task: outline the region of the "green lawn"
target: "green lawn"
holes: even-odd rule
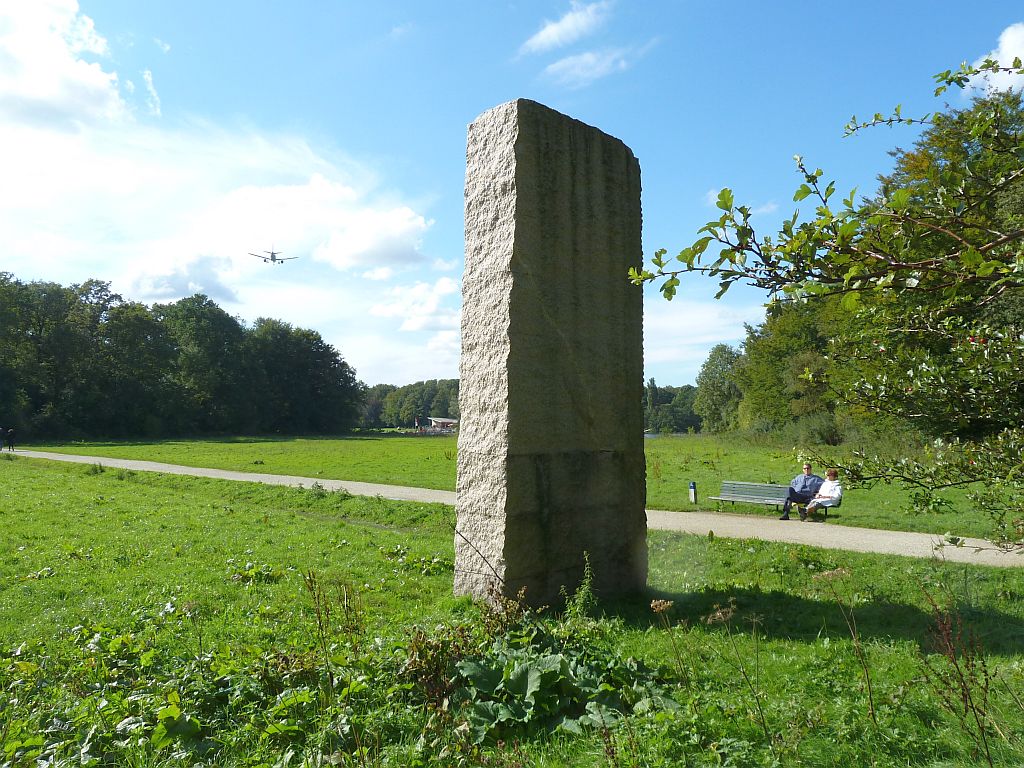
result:
[[[1024,569],[995,569],[656,532],[650,535],[650,592],[633,600],[596,605],[581,592],[565,614],[494,613],[452,595],[452,508],[298,489],[121,471],[16,458],[0,461],[0,758],[4,765],[208,765],[553,766],[800,765],[955,766],[1024,763]],[[651,599],[667,600],[661,614],[651,612]],[[858,628],[855,643],[844,612]]]
[[[331,439],[289,438],[239,438],[220,440],[136,442],[98,442],[32,446],[43,450],[146,460],[241,471],[262,472],[454,490],[456,469],[456,437],[422,437],[388,434]],[[793,446],[748,443],[738,438],[707,435],[676,435],[644,440],[647,458],[647,507],[658,510],[718,510],[758,516],[778,516],[776,508],[709,501],[708,497],[716,495],[724,479],[787,484],[799,470],[800,461]],[[899,487],[882,485],[871,489],[847,489],[842,507],[829,516],[834,522],[853,526],[982,537],[991,532],[989,517],[968,505],[964,491],[950,492],[950,507],[924,514],[910,513],[909,495]],[[697,483],[698,501],[696,507],[689,502],[688,487],[690,481]]]

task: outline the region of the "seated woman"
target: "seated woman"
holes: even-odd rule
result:
[[[815,495],[808,504],[805,511],[800,510],[800,520],[806,520],[808,515],[822,508],[840,506],[842,499],[842,488],[838,480],[838,471],[830,468],[826,473],[826,480],[820,487]]]

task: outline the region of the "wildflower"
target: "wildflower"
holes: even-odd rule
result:
[[[728,623],[734,614],[736,609],[735,599],[730,598],[728,605],[723,607],[715,603],[713,612],[704,618],[705,623],[709,625],[721,623]]]
[[[656,599],[651,601],[651,608],[654,613],[659,614],[665,613],[671,610],[674,604],[672,600]]]

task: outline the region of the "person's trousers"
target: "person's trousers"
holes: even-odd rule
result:
[[[813,494],[797,492],[797,491],[790,487],[788,490],[788,495],[783,505],[783,513],[788,515],[792,504],[796,503],[804,505],[810,502],[813,497]]]

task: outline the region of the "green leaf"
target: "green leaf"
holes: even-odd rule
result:
[[[856,292],[849,292],[844,295],[841,301],[842,308],[848,311],[855,311],[860,307],[861,303],[860,293]]]
[[[489,694],[493,694],[502,680],[502,672],[501,668],[496,669],[475,660],[463,660],[457,666],[458,671],[465,677],[474,688]]]
[[[800,201],[811,195],[813,191],[810,186],[806,184],[802,184],[794,194],[793,199],[795,201]]]
[[[734,202],[733,193],[728,188],[724,188],[720,192],[716,203],[717,207],[723,210],[728,211],[732,209]]]
[[[504,684],[506,690],[532,703],[541,687],[543,669],[539,669],[535,661],[518,663],[510,674]]]
[[[857,233],[859,229],[859,224],[855,221],[847,221],[839,227],[837,234],[837,242],[841,245],[848,243]]]
[[[986,261],[977,268],[976,273],[979,277],[987,277],[991,275],[996,271],[1000,269],[1004,266],[1001,261]]]
[[[712,237],[703,237],[696,241],[691,248],[694,254],[699,255],[703,253],[713,239]]]
[[[900,211],[906,209],[909,204],[911,193],[909,189],[903,188],[897,190],[890,195],[889,206],[895,211]]]
[[[174,739],[168,732],[168,730],[164,722],[160,722],[155,728],[151,737],[151,742],[156,749],[162,749],[173,743]]]
[[[960,255],[960,260],[963,265],[969,269],[974,269],[981,265],[984,259],[981,253],[974,248],[969,248]]]

